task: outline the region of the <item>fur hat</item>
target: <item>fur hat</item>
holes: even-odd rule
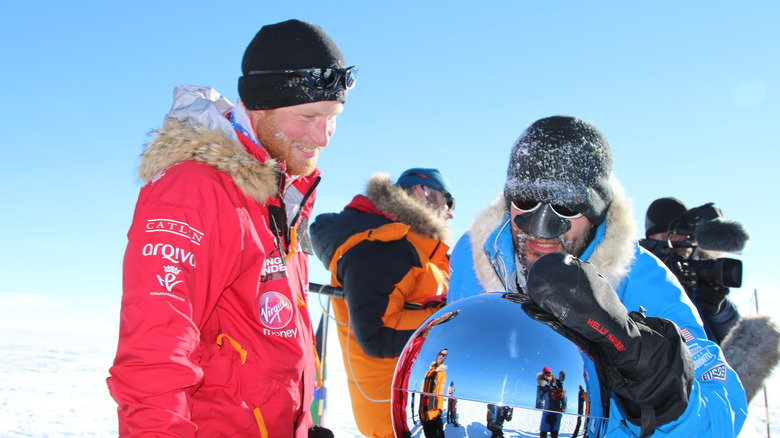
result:
[[[610,179],[612,172],[612,156],[609,144],[603,133],[594,126],[582,120],[567,116],[554,116],[534,122],[517,140],[511,151],[504,193],[507,203],[516,200],[535,201],[563,206],[583,214],[595,225],[602,224],[613,197]]]
[[[677,219],[688,211],[688,207],[683,202],[676,198],[672,197],[665,197],[653,201],[648,208],[645,219],[645,233],[646,237],[660,232],[669,231],[669,227],[673,220]]]
[[[316,89],[305,86],[303,78],[282,74],[269,74],[249,75],[249,71],[268,70],[303,69],[313,67],[330,68],[345,68],[343,55],[335,43],[322,28],[316,25],[294,19],[279,23],[263,26],[247,47],[242,60],[242,75],[238,82],[239,96],[249,110],[259,110],[270,109],[320,101],[336,101],[345,102],[347,93],[345,87],[337,87],[325,89]]]

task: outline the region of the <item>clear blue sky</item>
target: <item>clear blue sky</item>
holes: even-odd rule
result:
[[[0,114],[4,158],[0,163],[3,212],[0,216],[0,326],[37,326],[69,324],[82,329],[111,332],[116,327],[121,289],[121,265],[125,242],[139,186],[135,170],[142,147],[170,107],[172,89],[178,84],[211,85],[235,102],[242,52],[261,25],[296,18],[320,24],[339,43],[348,64],[360,65],[358,86],[351,92],[335,136],[319,160],[324,175],[315,212],[339,211],[376,171],[386,171],[394,178],[407,167],[440,167],[453,186],[457,202],[454,236],[459,237],[479,212],[502,190],[510,146],[524,128],[539,118],[561,113],[581,117],[601,128],[612,142],[616,173],[634,202],[635,217],[642,226],[645,208],[657,197],[676,196],[693,207],[713,200],[727,218],[743,222],[752,233],[751,246],[742,254],[746,280],[734,297],[742,302],[756,287],[767,300],[780,294],[777,270],[778,164],[780,100],[780,3],[707,1],[637,3],[612,1],[463,1],[332,2],[296,1],[213,2],[172,0],[129,2],[80,1],[3,2],[0,8],[0,78],[4,100]],[[325,270],[314,259],[312,281],[328,282]]]

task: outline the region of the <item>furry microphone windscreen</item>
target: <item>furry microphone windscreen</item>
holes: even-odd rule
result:
[[[721,218],[715,218],[717,219],[700,221],[696,227],[694,233],[694,238],[701,250],[734,253],[739,253],[743,251],[747,245],[750,238],[749,232],[740,222],[725,220]]]
[[[748,404],[763,386],[780,360],[780,330],[771,320],[768,316],[756,315],[741,318],[738,323],[724,340],[721,345],[725,358],[739,376],[745,390]]]

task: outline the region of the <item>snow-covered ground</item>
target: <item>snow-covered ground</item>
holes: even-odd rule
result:
[[[109,437],[117,435],[115,405],[106,388],[105,382],[115,349],[114,334],[98,333],[93,334],[51,333],[0,329],[0,438],[40,437]],[[325,426],[333,430],[337,438],[360,437],[352,418],[346,382],[346,376],[334,330],[329,338],[328,407]],[[780,436],[780,373],[775,372],[767,387],[769,407],[764,407],[764,393],[759,393],[750,405],[748,420],[740,437],[767,437],[767,417],[771,423],[771,436]],[[489,436],[482,426],[467,425],[457,428],[447,424],[446,433],[450,436]],[[510,433],[506,436],[523,436]]]

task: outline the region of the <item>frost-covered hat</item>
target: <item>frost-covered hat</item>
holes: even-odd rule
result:
[[[683,202],[676,198],[672,197],[665,197],[653,201],[647,209],[645,221],[646,237],[661,232],[668,231],[672,221],[678,218],[687,212],[688,208]]]
[[[612,169],[612,157],[609,144],[603,133],[596,127],[582,120],[567,116],[553,116],[535,122],[523,132],[512,148],[504,191],[507,202],[517,200],[542,202],[565,207],[583,214],[595,225],[602,224],[613,196],[610,180]]]
[[[342,70],[345,66],[343,56],[336,44],[322,28],[313,24],[293,19],[279,23],[263,26],[245,50],[242,63],[242,75],[238,82],[239,96],[249,110],[263,110],[320,101],[336,101],[345,102],[347,94],[346,88],[341,86],[322,89],[314,89],[304,85],[304,78],[288,74],[252,73],[259,72],[315,68],[337,68]]]

